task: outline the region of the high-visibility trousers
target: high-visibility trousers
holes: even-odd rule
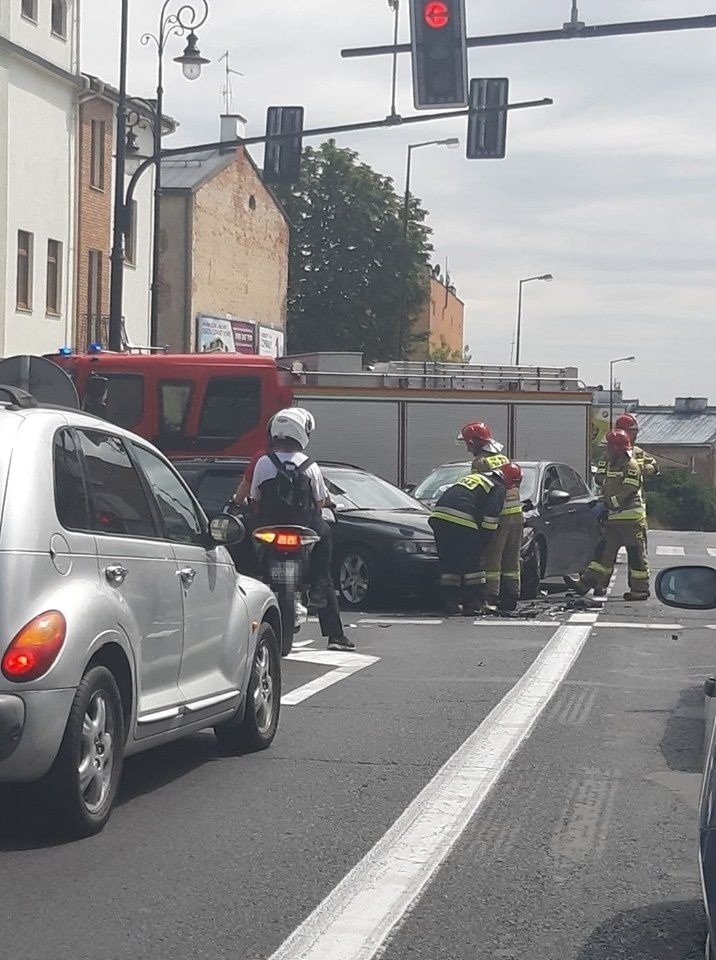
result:
[[[486,580],[486,599],[488,603],[495,605],[499,602],[508,607],[513,607],[519,598],[521,592],[520,559],[523,529],[523,518],[521,514],[501,516],[498,529],[486,547],[484,560]]]
[[[581,584],[587,588],[598,587],[605,588],[610,582],[619,550],[622,546],[626,548],[628,560],[628,579],[631,592],[635,594],[650,595],[650,574],[648,561],[646,524],[642,521],[625,521],[611,520],[606,523],[603,537],[597,545],[594,557],[580,577]]]
[[[434,531],[440,563],[440,583],[443,590],[463,591],[468,595],[467,599],[479,594],[484,589],[485,574],[481,559],[480,535],[478,529],[467,527],[439,518],[431,517],[429,523]]]

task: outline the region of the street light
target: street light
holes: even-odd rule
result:
[[[442,146],[452,149],[459,147],[460,139],[454,137],[444,139],[427,141],[408,145],[403,217],[402,257],[401,270],[399,310],[397,337],[397,351],[396,355],[398,360],[402,359],[402,334],[405,326],[408,246],[409,213],[410,201],[410,192],[412,165],[412,150],[430,146]]]
[[[161,238],[161,147],[164,87],[163,82],[164,56],[168,41],[174,36],[183,37],[188,33],[186,46],[183,54],[173,59],[175,63],[181,64],[184,77],[191,82],[200,77],[203,66],[211,62],[200,53],[196,32],[207,20],[209,13],[208,0],[190,0],[186,2],[179,0],[165,0],[160,13],[158,34],[146,33],[139,40],[144,47],[151,42],[156,45],[158,57],[158,69],[156,99],[156,111],[153,124],[155,174],[154,197],[153,254],[151,289],[150,345],[156,343],[158,338],[159,292],[159,269]],[[176,13],[168,13],[169,5],[177,2],[181,3]]]
[[[628,362],[632,362],[636,360],[636,356],[630,356],[615,359],[610,361],[609,400],[609,422],[610,430],[613,429],[613,405],[614,383],[614,366],[619,363]]]
[[[552,274],[543,274],[543,275],[522,279],[519,283],[518,312],[516,338],[515,366],[519,367],[521,354],[521,329],[522,311],[523,289],[524,284],[535,281],[539,281],[550,282],[554,279]]]
[[[157,335],[160,229],[161,163],[161,142],[163,107],[163,58],[168,40],[173,36],[188,36],[185,51],[174,61],[181,64],[184,76],[190,80],[197,79],[208,60],[201,55],[195,31],[205,23],[209,13],[208,0],[165,0],[161,10],[158,36],[147,32],[141,39],[143,46],[154,41],[158,51],[158,83],[153,125],[155,176],[151,324],[151,343],[155,342]],[[120,70],[117,106],[117,118],[113,239],[111,258],[110,306],[108,346],[111,351],[122,350],[122,317],[124,266],[124,242],[128,227],[128,210],[125,200],[125,178],[128,141],[127,92],[127,80],[129,0],[122,0],[120,39]],[[129,153],[136,153],[136,139],[131,128],[129,139]],[[181,3],[176,14],[168,14],[169,2]]]

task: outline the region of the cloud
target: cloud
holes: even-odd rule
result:
[[[436,258],[450,261],[450,271],[467,306],[467,339],[479,361],[506,362],[514,332],[518,279],[549,271],[556,276],[553,284],[534,283],[525,288],[523,359],[540,364],[578,365],[585,379],[603,383],[611,357],[634,353],[639,361],[621,370],[627,392],[655,403],[686,393],[708,395],[713,382],[712,361],[716,346],[714,307],[716,300],[716,200],[713,187],[716,140],[711,93],[716,86],[713,30],[670,34],[483,48],[470,52],[471,76],[510,76],[512,100],[554,97],[554,106],[515,113],[510,116],[508,158],[500,162],[467,162],[463,152],[428,148],[415,155],[413,187],[431,213]],[[234,108],[249,117],[251,133],[261,132],[268,104],[304,103],[309,126],[385,116],[389,106],[390,58],[341,60],[340,48],[390,42],[391,18],[385,0],[265,0],[211,0],[211,17],[200,33],[201,50],[215,61],[228,47],[234,67],[247,76],[234,79]],[[216,61],[196,84],[187,84],[168,61],[166,105],[182,124],[171,145],[212,139],[217,136],[223,76]],[[429,137],[465,136],[465,121],[451,120],[430,125],[336,137],[403,188],[406,144]],[[470,32],[485,34],[559,27],[569,16],[570,0],[502,0],[501,4],[467,0]],[[117,0],[83,0],[85,69],[116,83]],[[580,17],[589,23],[713,14],[712,4],[695,0],[579,0]],[[131,91],[148,96],[155,85],[155,56],[136,42],[144,30],[155,29],[160,0],[132,4]],[[400,58],[400,110],[412,113],[409,57]]]

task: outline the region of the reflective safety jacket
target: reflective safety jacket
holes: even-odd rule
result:
[[[473,473],[488,474],[497,469],[510,463],[509,458],[502,454],[482,454],[474,459],[472,465]],[[519,490],[517,487],[506,490],[505,503],[499,516],[517,516],[522,517],[523,511]]]
[[[647,519],[642,489],[642,480],[640,467],[635,459],[624,455],[607,462],[605,477],[601,489],[603,500],[609,511],[607,519],[609,523],[622,521],[639,522],[643,523]]]
[[[641,474],[642,486],[647,477],[655,476],[659,474],[659,468],[657,460],[651,455],[638,446],[633,446],[633,456],[640,468]],[[597,461],[595,479],[596,484],[601,487],[606,478],[608,462],[605,455]]]
[[[480,474],[474,473],[463,478],[446,490],[440,497],[432,513],[433,518],[453,523],[476,530],[489,536],[498,529],[500,515],[505,501],[505,487],[500,483]]]

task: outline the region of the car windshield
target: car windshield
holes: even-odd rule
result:
[[[339,511],[362,510],[421,511],[421,505],[410,496],[391,484],[374,475],[360,471],[322,469],[332,498]]]
[[[413,492],[413,496],[420,501],[436,500],[448,488],[470,472],[471,463],[467,461],[458,463],[446,464],[436,469],[417,486]],[[536,467],[522,465],[523,479],[521,486],[521,499],[535,501],[538,484],[538,471]]]

